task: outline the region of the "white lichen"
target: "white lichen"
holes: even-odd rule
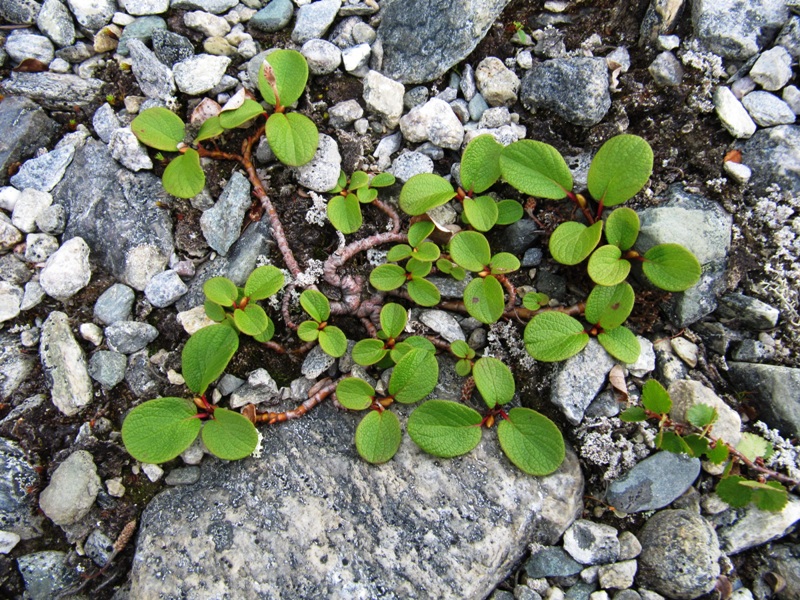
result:
[[[305,219],[308,223],[320,226],[324,226],[327,222],[327,201],[323,196],[312,191],[308,191],[309,194],[312,200],[312,205],[306,214]]]
[[[491,356],[506,361],[510,361],[526,371],[534,369],[535,361],[526,350],[519,330],[513,323],[500,321],[490,325],[487,334],[488,346],[482,355]]]
[[[650,454],[653,447],[656,431],[647,423],[636,423],[637,429],[631,434],[630,428],[617,418],[598,417],[596,418],[586,418],[582,424],[573,431],[576,438],[578,453],[586,462],[600,469],[603,481],[612,481],[633,467],[638,462]]]
[[[800,448],[791,441],[783,437],[777,429],[772,429],[767,425],[761,421],[755,421],[754,426],[758,433],[772,444],[774,451],[772,455],[765,461],[766,466],[775,470],[786,473],[790,477],[796,480],[800,480]]]

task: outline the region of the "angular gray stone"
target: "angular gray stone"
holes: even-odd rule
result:
[[[13,319],[19,315],[21,302],[23,295],[23,288],[6,281],[0,281],[0,323]]]
[[[0,397],[9,398],[28,378],[32,370],[36,359],[20,346],[18,336],[0,334]]]
[[[433,173],[434,167],[432,159],[422,153],[414,151],[415,152],[403,152],[392,162],[391,172],[401,184],[406,182],[415,175],[423,173]]]
[[[70,416],[79,412],[92,398],[92,388],[83,351],[72,335],[67,315],[61,312],[55,311],[48,316],[41,328],[40,355],[45,376],[53,403],[63,414]]]
[[[749,114],[740,101],[734,94],[730,88],[723,86],[719,86],[715,91],[713,97],[713,101],[717,115],[725,129],[735,138],[749,138],[756,132],[756,126]]]
[[[120,166],[111,156],[103,142],[90,140],[78,150],[63,180],[53,191],[54,200],[66,208],[69,217],[64,239],[81,236],[91,248],[93,258],[119,280],[142,291],[151,277],[164,270],[173,251],[172,222],[166,211],[154,209],[154,201],[166,198],[160,179],[149,173],[135,174]]]
[[[669,87],[680,85],[682,81],[684,73],[682,65],[675,55],[671,52],[663,52],[658,54],[648,68],[649,72],[658,86]]]
[[[153,371],[153,367],[147,350],[145,349],[131,354],[128,359],[128,365],[125,374],[125,380],[132,392],[139,398],[152,398],[161,393],[158,378]]]
[[[94,318],[103,324],[109,325],[116,322],[128,320],[130,315],[135,297],[133,290],[129,287],[120,283],[115,283],[103,292],[97,300],[94,307]]]
[[[793,14],[785,24],[780,33],[775,41],[775,45],[778,45],[786,49],[794,59],[800,58],[800,16]]]
[[[665,507],[683,494],[696,480],[700,471],[700,460],[683,455],[663,451],[655,454],[638,463],[626,474],[609,485],[605,500],[611,505],[627,513],[654,510]]]
[[[25,583],[25,595],[32,600],[51,600],[56,597],[62,592],[79,581],[78,571],[68,565],[66,552],[47,550],[21,556],[17,560],[18,567]]]
[[[329,109],[329,125],[335,129],[340,129],[349,125],[354,121],[362,117],[364,113],[363,109],[359,103],[354,99],[350,99],[336,104]]]
[[[92,455],[83,449],[74,452],[56,468],[51,477],[49,484],[41,493],[39,499],[40,508],[53,522],[59,525],[70,525],[81,519],[89,512],[101,488],[101,482]]]
[[[334,20],[342,4],[342,0],[316,0],[318,1],[300,6],[297,11],[295,26],[290,37],[296,44],[303,44],[311,39],[322,38]]]
[[[288,25],[294,13],[294,6],[291,0],[270,0],[267,4],[256,13],[249,21],[250,26],[258,30],[269,33],[279,31]]]
[[[68,5],[78,23],[85,28],[91,31],[97,31],[109,23],[117,9],[115,0],[67,0]]]
[[[75,152],[75,146],[68,145],[53,150],[41,156],[26,161],[15,175],[10,178],[10,183],[19,189],[35,189],[39,191],[49,192],[59,183],[72,160]]]
[[[790,124],[795,122],[796,116],[794,112],[788,104],[774,94],[764,91],[755,91],[746,95],[742,100],[742,104],[748,112],[755,123],[762,127],[770,127],[778,125]]]
[[[777,325],[780,315],[779,310],[755,298],[736,293],[731,293],[721,297],[717,311],[717,315],[726,322],[732,320],[739,325],[748,329],[758,331],[772,329]]]
[[[780,428],[784,433],[794,436],[800,434],[800,369],[774,365],[767,365],[737,362],[729,362],[728,375],[736,390],[753,394],[759,401],[759,417],[772,426]]]
[[[368,110],[376,114],[389,129],[396,127],[403,112],[403,102],[404,88],[402,84],[373,70],[368,73],[363,82],[363,96]]]
[[[424,310],[419,312],[419,320],[438,334],[444,339],[449,342],[460,340],[465,341],[466,339],[463,331],[457,320],[448,312],[440,310]]]
[[[268,470],[264,459],[249,459],[224,465],[214,461],[202,465],[199,483],[166,491],[151,502],[143,517],[132,574],[131,597],[145,597],[155,594],[197,596],[200,591],[187,573],[204,564],[205,576],[234,597],[250,598],[264,589],[283,590],[297,600],[344,595],[351,598],[384,596],[390,590],[399,597],[459,598],[463,600],[485,598],[523,556],[526,542],[553,544],[581,509],[582,477],[572,451],[558,472],[546,478],[527,477],[510,465],[488,435],[469,455],[450,461],[437,460],[421,453],[407,437],[392,461],[377,469],[358,459],[352,439],[359,416],[338,413],[326,402],[304,418],[274,429],[264,442],[264,454],[270,457]],[[246,566],[255,552],[268,562],[253,571]],[[251,526],[226,534],[245,515]],[[295,460],[294,453],[304,456],[313,449],[315,460]],[[392,556],[393,569],[385,569],[386,552]],[[501,509],[507,517],[498,521],[491,516]],[[188,502],[188,498],[204,497],[205,503]],[[226,506],[226,514],[213,510],[212,506]],[[230,569],[222,564],[228,559],[237,567]],[[169,523],[158,515],[171,514]],[[197,538],[191,531],[208,532]],[[158,560],[163,569],[150,568]],[[332,568],[338,577],[329,579]]]
[[[603,348],[596,339],[592,338],[584,349],[576,355],[559,364],[551,386],[550,402],[559,408],[570,423],[577,426],[583,418],[584,412],[606,382],[607,375],[616,362]]]
[[[121,382],[124,378],[127,364],[127,357],[123,354],[113,351],[99,350],[91,356],[89,361],[88,370],[90,377],[102,385],[104,389],[111,389]]]
[[[200,220],[201,229],[209,246],[220,254],[225,255],[240,235],[243,219],[251,203],[249,181],[241,173],[235,172],[230,179],[215,205],[204,212]]]
[[[652,44],[656,42],[660,36],[673,31],[676,21],[681,14],[684,4],[683,0],[651,0],[640,26],[640,30],[639,45]]]
[[[231,61],[229,57],[201,54],[186,59],[173,65],[173,73],[176,85],[181,92],[191,95],[198,95],[207,92],[218,85]]]
[[[128,14],[137,16],[142,15],[162,14],[169,9],[169,0],[121,0],[120,3]]]
[[[585,567],[577,562],[565,552],[563,548],[556,546],[543,547],[543,548],[532,554],[531,558],[527,561],[524,568],[528,576],[535,579],[546,577],[568,577],[581,572]]]
[[[600,123],[612,104],[609,91],[608,70],[605,59],[597,57],[568,57],[548,60],[533,65],[523,78],[520,94],[520,100],[530,111],[542,108],[550,110],[563,119],[573,124],[587,127]]]
[[[237,0],[171,0],[171,7],[174,8],[189,10],[200,10],[214,14],[221,14],[235,7],[240,2]]]
[[[54,253],[50,256],[40,274],[39,282],[44,290],[50,297],[63,301],[69,299],[88,284],[91,278],[91,269],[89,261],[90,248],[81,237],[75,237],[68,240]]]
[[[508,0],[493,0],[482,2],[474,2],[470,0],[408,0],[391,2],[384,10],[378,32],[378,41],[382,46],[384,54],[383,65],[383,74],[403,83],[422,83],[436,79],[467,57],[477,45],[508,3]]]
[[[791,530],[792,526],[800,520],[800,501],[797,497],[790,495],[788,503],[782,510],[777,512],[761,510],[751,504],[742,509],[728,509],[736,514],[734,522],[730,524],[724,523],[716,529],[722,551],[729,555],[733,555],[743,551],[766,543],[783,536]]]
[[[692,4],[692,22],[695,36],[711,51],[725,58],[743,61],[757,53],[765,43],[771,40],[787,20],[790,14],[784,0],[756,0],[745,2],[738,0],[695,0]]]
[[[170,269],[153,277],[144,290],[145,295],[150,303],[155,307],[162,308],[172,305],[189,290],[177,272]]]
[[[149,170],[153,168],[153,164],[144,145],[138,139],[129,127],[122,127],[112,132],[109,142],[109,150],[113,158],[120,162],[125,167],[132,171]]]
[[[84,79],[76,75],[45,72],[36,73],[12,72],[9,79],[3,81],[2,86],[7,94],[25,96],[37,102],[46,109],[65,110],[72,111],[76,105],[83,109],[94,103],[98,103],[102,96],[105,83],[99,79],[89,78]]]
[[[26,159],[40,147],[48,146],[54,138],[58,127],[37,104],[25,97],[10,96],[5,98],[0,105],[0,185],[6,184],[8,180],[8,167],[15,162]]]
[[[335,187],[341,170],[342,159],[336,141],[326,134],[319,134],[319,145],[315,154],[311,161],[295,169],[297,180],[299,184],[311,190],[321,193],[327,192]]]
[[[342,61],[342,51],[335,45],[325,40],[317,39],[311,39],[304,43],[300,51],[306,59],[311,73],[317,75],[323,75],[331,73],[336,70]]]
[[[490,106],[499,106],[510,105],[516,102],[521,80],[498,58],[491,56],[483,59],[478,65],[475,72],[475,76],[477,87],[482,96]]]
[[[791,70],[792,57],[786,49],[780,46],[775,46],[761,54],[751,69],[749,75],[753,81],[760,85],[764,90],[773,91],[779,90],[785,86],[792,77],[792,68]]]
[[[325,353],[319,345],[312,348],[306,356],[301,367],[301,373],[309,379],[315,379],[332,366],[336,362],[335,358]]]
[[[800,194],[800,126],[794,125],[781,125],[776,127],[760,130],[742,145],[738,147],[742,150],[743,162],[751,168],[753,173],[751,183],[755,192],[764,195],[766,188],[773,184],[778,184],[783,191]]]
[[[426,103],[415,107],[399,121],[401,132],[408,141],[416,143],[429,140],[437,146],[454,150],[460,149],[464,136],[464,127],[448,103],[437,98],[433,98]]]
[[[20,63],[27,59],[35,59],[48,65],[54,58],[54,48],[52,42],[47,37],[33,34],[27,31],[19,29],[14,31],[7,37],[4,49],[8,55],[16,63]]]
[[[96,110],[92,121],[92,125],[99,138],[106,143],[109,143],[113,131],[121,127],[122,125],[113,108],[110,104],[106,103]]]
[[[157,338],[159,333],[155,327],[149,324],[135,321],[120,321],[112,324],[105,328],[105,336],[108,347],[113,351],[123,354],[132,354],[141,350],[148,344]]]
[[[190,40],[183,36],[165,29],[156,29],[152,34],[152,42],[153,50],[157,58],[165,65],[170,68],[176,63],[191,57],[194,55],[194,47]]]
[[[34,24],[41,8],[41,4],[32,0],[7,0],[0,4],[0,17],[14,24]]]
[[[26,245],[24,257],[25,261],[31,263],[44,263],[59,247],[57,238],[48,234],[40,233],[33,233],[26,236]]]
[[[127,44],[131,56],[133,72],[142,91],[147,97],[165,100],[174,95],[176,89],[172,71],[169,67],[159,60],[155,53],[146,47],[144,43],[137,39],[130,39]]]
[[[730,407],[709,388],[699,382],[686,379],[669,384],[668,390],[673,403],[669,414],[672,419],[679,422],[688,422],[687,414],[690,408],[698,404],[703,404],[713,407],[717,412],[717,419],[714,423],[713,434],[736,447],[741,438],[741,419],[738,413]]]
[[[613,563],[619,558],[620,547],[617,530],[612,526],[581,519],[576,521],[568,528],[564,534],[563,542],[565,551],[579,563],[586,565]]]
[[[5,531],[13,532],[23,539],[30,539],[40,536],[42,531],[41,526],[42,518],[31,509],[34,499],[27,491],[29,487],[38,484],[39,477],[34,468],[28,463],[22,450],[16,443],[0,437],[0,528]]]

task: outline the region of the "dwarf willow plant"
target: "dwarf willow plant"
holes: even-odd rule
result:
[[[328,201],[326,209],[328,219],[335,228],[345,234],[352,234],[361,228],[363,221],[361,209],[361,204],[370,204],[375,202],[378,196],[378,189],[390,186],[395,183],[395,177],[388,173],[381,173],[371,179],[365,171],[355,171],[350,178],[342,171],[339,177],[337,184],[329,193],[337,194]]]
[[[347,340],[343,331],[338,327],[330,325],[327,321],[330,316],[330,303],[326,296],[318,291],[309,289],[304,291],[300,297],[300,303],[303,309],[312,318],[300,323],[297,332],[299,338],[304,341],[309,342],[317,341],[324,352],[329,355],[336,358],[341,357],[347,351]]]

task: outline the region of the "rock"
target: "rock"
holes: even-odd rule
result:
[[[758,340],[747,339],[733,345],[730,358],[734,361],[739,362],[747,362],[758,363],[767,362],[775,358],[775,347],[772,345],[768,345]]]
[[[661,37],[675,37],[662,35],[672,31],[679,16],[681,15],[684,4],[683,0],[651,0],[640,26],[639,46],[655,43]]]
[[[800,89],[792,85],[784,87],[782,94],[782,98],[790,107],[795,114],[795,115],[800,114]]]
[[[759,401],[760,417],[772,426],[781,429],[785,434],[796,435],[800,432],[800,376],[800,369],[788,367],[737,362],[729,362],[728,375],[736,390],[754,394]]]
[[[92,455],[84,450],[79,450],[74,452],[54,470],[48,485],[42,492],[39,498],[40,509],[57,525],[69,525],[78,521],[86,515],[92,507],[101,487],[101,483]]]
[[[17,545],[21,540],[20,536],[12,532],[0,531],[0,554],[9,554]]]
[[[108,144],[111,138],[111,134],[117,129],[119,129],[122,125],[113,108],[107,102],[95,111],[92,122],[92,125],[99,138],[107,144]]]
[[[0,216],[0,247],[4,250],[11,250],[15,246],[22,241],[23,237],[22,233],[12,224],[10,219],[3,213]]]
[[[301,367],[301,373],[309,379],[316,379],[324,372],[330,368],[335,363],[336,359],[325,353],[320,346],[314,346],[307,354]]]
[[[84,548],[87,554],[97,566],[102,568],[108,561],[114,550],[114,545],[112,540],[99,529],[93,529],[84,543]],[[106,484],[110,484],[112,480],[108,480]]]
[[[680,85],[682,81],[684,73],[682,65],[672,52],[665,51],[657,55],[648,68],[649,73],[653,78],[656,84],[663,87],[671,87]]]
[[[8,169],[11,164],[25,159],[39,148],[50,144],[54,138],[58,127],[36,103],[24,97],[7,96],[0,105],[0,132],[2,132],[2,141],[0,141],[0,184],[5,184],[8,180]]]
[[[294,6],[290,0],[271,0],[265,7],[260,10],[250,19],[249,24],[255,29],[269,33],[279,31],[288,25],[294,13]]]
[[[729,88],[722,86],[718,86],[714,93],[713,100],[717,115],[725,129],[735,138],[749,138],[756,132],[756,126],[746,109]]]
[[[89,247],[81,237],[76,237],[68,240],[49,258],[40,274],[39,282],[44,290],[50,297],[63,301],[72,297],[89,283],[91,276],[91,268],[89,262]]]
[[[173,304],[189,290],[176,271],[170,269],[160,274],[154,276],[147,285],[144,291],[149,303],[158,308],[163,308]]]
[[[10,58],[16,63],[20,63],[24,60],[29,59],[35,59],[48,65],[55,57],[53,44],[47,37],[30,33],[22,29],[13,31],[8,37],[5,44],[4,49]]]
[[[112,324],[105,328],[106,341],[110,350],[124,354],[132,354],[141,350],[158,337],[159,333],[155,327],[146,323],[131,321],[121,321]]]
[[[725,58],[740,61],[746,60],[758,52],[765,42],[772,39],[789,17],[788,8],[783,0],[757,0],[743,4],[737,0],[699,0],[692,3],[692,22],[695,35],[708,50]]]
[[[800,595],[800,546],[796,545],[786,544],[784,545],[773,545],[769,550],[768,560],[770,565],[771,570],[775,571],[783,577],[786,583],[786,587],[778,596],[784,600],[788,600],[793,597]]]
[[[389,4],[383,12],[378,32],[378,40],[384,51],[383,71],[387,76],[404,83],[420,83],[435,80],[469,55],[501,13],[509,0],[493,0],[486,2],[471,2],[466,0],[446,1],[409,0],[404,2]]]
[[[124,379],[127,363],[127,357],[123,354],[113,351],[99,350],[91,356],[89,361],[88,370],[90,377],[102,385],[104,389],[109,390],[113,388]]]
[[[116,2],[113,0],[67,0],[67,3],[75,18],[81,26],[91,31],[96,31],[108,24],[111,20],[116,10]]]
[[[604,565],[599,568],[598,576],[600,587],[606,589],[619,589],[626,590],[632,586],[637,570],[637,561],[633,560],[625,560],[614,564]],[[623,600],[623,598],[619,593],[614,596],[614,600]],[[625,600],[632,600],[625,596]],[[634,596],[638,598],[638,593]]]
[[[134,291],[129,287],[120,283],[115,283],[103,292],[97,300],[94,307],[94,318],[103,324],[109,325],[119,321],[126,321],[130,317],[134,299]]]
[[[770,91],[774,91],[782,89],[792,77],[792,68],[791,70],[792,57],[786,49],[780,46],[776,46],[761,54],[751,69],[749,75],[754,82],[760,85],[764,89]]]
[[[249,180],[240,173],[234,172],[215,205],[203,213],[200,220],[201,229],[209,246],[224,256],[239,237],[244,217],[251,204]]]
[[[140,143],[129,127],[125,127],[114,130],[111,135],[109,143],[109,150],[113,158],[131,171],[148,170],[153,168],[153,164],[144,145]]]
[[[368,64],[371,53],[370,45],[366,43],[362,43],[345,49],[341,51],[342,64],[346,72],[351,73],[356,76],[361,76],[366,75],[369,70]]]
[[[197,482],[200,476],[200,469],[197,467],[186,467],[182,468],[172,469],[165,479],[165,483],[172,486],[191,485]]]
[[[62,413],[68,416],[78,413],[92,398],[92,388],[83,351],[72,335],[67,315],[61,312],[52,311],[42,326],[40,349],[41,361],[53,402]]]
[[[257,369],[250,373],[246,384],[240,386],[231,394],[230,403],[230,409],[237,409],[248,404],[264,404],[268,406],[276,405],[280,401],[277,384],[265,369]]]
[[[531,558],[525,563],[525,571],[529,577],[536,579],[547,577],[567,577],[579,573],[583,570],[584,566],[577,562],[560,547],[556,546],[548,546],[532,553]]]
[[[550,110],[565,120],[573,124],[583,126],[592,126],[600,122],[611,106],[611,101],[608,86],[608,70],[604,59],[588,57],[568,57],[548,60],[534,65],[523,78],[520,96],[522,102],[530,111],[542,108]]]
[[[620,542],[620,553],[619,560],[627,560],[637,558],[641,552],[642,547],[637,537],[632,533],[628,531],[621,532],[618,537]]]
[[[518,255],[523,254],[543,232],[534,221],[527,219],[522,219],[504,228],[503,233],[498,232],[491,236],[493,245],[492,247],[499,251],[509,252]]]
[[[701,469],[699,459],[664,451],[660,451],[637,464],[628,473],[610,484],[606,496],[606,501],[623,512],[640,512],[659,509],[668,505],[683,494],[697,478]]]
[[[341,157],[336,141],[328,135],[320,134],[319,139],[319,145],[313,159],[304,165],[295,168],[297,182],[306,188],[321,193],[329,191],[335,187],[341,170]]]
[[[387,128],[392,129],[396,127],[403,112],[403,99],[404,89],[402,84],[387,77],[376,71],[370,71],[364,79],[363,86],[363,96],[368,110],[376,114],[383,122]]]
[[[220,81],[231,61],[228,57],[200,54],[176,63],[173,67],[173,73],[176,85],[181,92],[191,95],[200,95],[214,88]]]
[[[42,531],[41,525],[42,517],[31,508],[35,498],[28,494],[27,489],[39,483],[39,476],[32,466],[25,460],[25,454],[16,443],[0,437],[0,497],[0,529],[12,533],[25,540],[40,536]]]
[[[233,8],[239,4],[238,0],[171,0],[171,7],[174,9],[200,10],[214,14],[221,14]]]
[[[334,20],[342,4],[341,0],[316,0],[318,1],[300,6],[297,11],[295,26],[292,32],[291,37],[292,41],[298,44],[302,44],[311,39],[322,38]]]
[[[57,238],[48,234],[28,234],[26,238],[26,247],[24,257],[25,261],[31,263],[43,263],[59,248]]]
[[[192,11],[184,14],[183,20],[185,25],[190,28],[201,32],[207,37],[222,37],[229,33],[231,29],[230,25],[224,18],[202,11]]]
[[[792,125],[781,125],[759,131],[749,140],[740,147],[743,154],[743,162],[753,170],[753,176],[751,180],[754,191],[759,194],[765,194],[768,187],[773,184],[779,184],[784,191],[795,193],[800,193],[800,126]]]
[[[336,70],[342,61],[342,52],[338,47],[327,41],[319,39],[311,39],[302,45],[301,52],[308,62],[309,70],[313,75],[324,75],[329,74]],[[355,102],[353,99],[346,102]]]
[[[158,396],[160,386],[157,377],[154,375],[147,349],[129,355],[128,364],[125,375],[125,379],[131,391],[136,396],[140,398],[152,398]]]
[[[35,358],[29,355],[26,350],[19,345],[16,335],[0,335],[0,369],[0,396],[8,398],[27,380],[33,368]],[[2,521],[0,521],[0,527],[2,527]]]
[[[726,173],[735,181],[740,184],[745,184],[750,180],[752,173],[751,169],[747,166],[739,163],[735,163],[731,161],[725,161],[723,167]]]
[[[121,5],[129,15],[139,16],[144,15],[155,15],[165,13],[169,8],[169,0],[120,0]]]
[[[581,519],[574,522],[564,534],[564,549],[578,562],[585,565],[612,563],[619,558],[619,542],[616,529],[610,526]]]
[[[11,23],[18,24],[32,24],[36,21],[37,15],[41,9],[41,5],[33,0],[8,0],[0,5],[0,17],[7,20]]]
[[[429,140],[434,144],[440,147],[456,150],[460,148],[464,137],[464,128],[450,106],[442,100],[434,98],[423,105],[414,107],[409,113],[400,119],[400,128],[403,135],[407,140],[415,143]]]
[[[497,106],[510,105],[516,102],[520,84],[519,78],[510,70],[504,64],[499,58],[490,56],[483,59],[479,64],[475,72],[476,85],[481,95],[490,106]]]
[[[75,150],[74,146],[67,145],[27,161],[22,165],[17,173],[10,178],[10,182],[19,189],[33,189],[43,192],[49,192],[59,183],[73,158]]]
[[[163,271],[173,250],[171,218],[164,212],[153,210],[153,202],[165,196],[161,182],[156,176],[148,173],[135,174],[120,166],[113,160],[104,144],[91,140],[79,149],[63,180],[52,192],[56,202],[63,205],[70,216],[64,235],[65,240],[80,235],[92,249],[92,257],[119,280],[142,291],[152,276]]]
[[[764,127],[771,127],[777,125],[781,125],[794,123],[796,118],[795,114],[789,105],[777,96],[768,92],[762,91],[755,91],[746,95],[742,100],[743,105],[757,125]]]
[[[22,556],[17,559],[17,564],[25,584],[25,595],[32,600],[50,600],[57,597],[68,588],[78,582],[79,578],[76,570],[67,564],[67,553],[59,551],[41,551]]]
[[[733,555],[753,547],[761,545],[785,535],[800,518],[800,500],[790,494],[788,504],[780,512],[763,511],[750,504],[742,509],[728,509],[736,512],[737,520],[731,524],[723,524],[716,529],[722,551],[729,555]]]
[[[132,70],[142,91],[147,97],[164,100],[174,96],[176,88],[171,69],[158,59],[155,53],[148,49],[143,42],[137,39],[130,39],[128,45],[132,62]],[[150,167],[139,167],[142,168],[152,168],[152,163]]]
[[[341,129],[346,127],[356,120],[362,117],[364,113],[363,108],[356,100],[352,99],[334,104],[329,110],[329,125],[335,129]]]
[[[0,281],[0,323],[16,318],[20,312],[20,307],[23,296],[23,289],[18,286],[6,281]]]
[[[692,406],[699,404],[706,404],[716,409],[718,417],[713,426],[713,435],[721,438],[736,447],[741,437],[741,419],[736,411],[731,408],[710,389],[698,382],[690,380],[683,380],[672,383],[668,389],[672,402],[672,408],[669,413],[671,418],[679,422],[688,422],[687,413]]]
[[[12,72],[9,79],[3,81],[2,86],[7,94],[23,96],[35,101],[44,108],[49,109],[73,111],[76,106],[84,109],[95,103],[99,103],[102,93],[104,82],[98,79],[90,78],[83,78],[76,75],[45,72],[34,73],[20,72]]]
[[[431,329],[437,333],[444,339],[449,342],[459,340],[466,341],[464,333],[461,327],[454,317],[448,312],[440,310],[422,310],[419,314],[419,320]]]
[[[581,422],[585,410],[606,382],[606,376],[616,362],[602,347],[595,339],[591,339],[585,348],[578,354],[559,364],[552,383],[550,399],[551,403],[559,408],[571,424],[577,425]]]
[[[434,169],[433,161],[427,156],[419,152],[403,152],[392,162],[391,172],[400,183],[406,183],[412,176],[422,173],[433,173]]]
[[[736,293],[731,293],[721,297],[719,302],[720,304],[716,312],[718,316],[727,322],[732,320],[737,324],[751,330],[758,331],[772,329],[777,325],[780,315],[779,310],[755,298]]]
[[[190,40],[183,36],[165,29],[157,29],[152,32],[152,41],[153,51],[156,57],[166,66],[171,68],[174,64],[194,56],[194,47]]]
[[[786,49],[795,60],[800,56],[800,16],[792,14],[785,24],[774,43]]]

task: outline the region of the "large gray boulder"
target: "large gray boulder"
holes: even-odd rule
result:
[[[131,577],[131,598],[166,597],[217,598],[225,594],[238,598],[273,597],[297,600],[324,598],[396,598],[483,599],[508,575],[524,554],[527,542],[555,543],[580,512],[583,482],[577,458],[571,450],[559,471],[545,478],[529,477],[511,465],[500,451],[494,431],[487,431],[476,449],[464,457],[444,461],[422,453],[406,436],[395,458],[380,467],[367,464],[357,456],[352,436],[361,415],[342,414],[326,403],[303,419],[278,426],[265,433],[263,456],[225,465],[212,460],[204,464],[199,482],[162,492],[148,506],[143,515]]]

